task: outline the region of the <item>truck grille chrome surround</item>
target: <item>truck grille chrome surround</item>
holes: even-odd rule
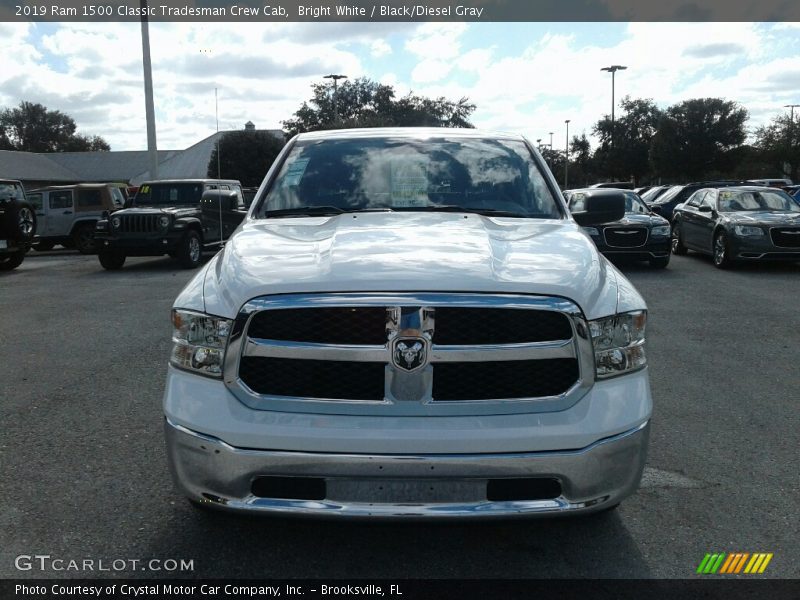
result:
[[[561,298],[539,296],[455,293],[333,293],[268,296],[254,299],[243,306],[234,323],[224,365],[224,384],[241,402],[254,409],[275,411],[386,416],[503,414],[565,410],[574,404],[593,386],[595,374],[594,354],[585,319],[577,304]],[[295,318],[300,340],[290,339]]]

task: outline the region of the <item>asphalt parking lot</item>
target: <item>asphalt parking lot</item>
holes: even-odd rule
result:
[[[706,552],[774,552],[766,577],[800,578],[800,479],[797,466],[800,443],[800,326],[800,265],[750,265],[727,272],[716,270],[706,256],[674,257],[667,271],[652,271],[645,265],[620,265],[649,304],[648,351],[655,408],[648,466],[641,491],[612,513],[589,518],[481,523],[380,523],[305,521],[252,518],[198,512],[173,490],[165,459],[160,406],[170,339],[169,309],[175,296],[195,272],[181,270],[170,259],[130,259],[121,272],[103,272],[95,257],[56,251],[30,254],[19,270],[0,274],[0,533],[0,577],[79,577],[93,574],[71,571],[17,571],[15,556],[43,555],[70,560],[190,559],[193,572],[95,572],[95,576],[140,576],[296,578],[366,578],[691,577]]]

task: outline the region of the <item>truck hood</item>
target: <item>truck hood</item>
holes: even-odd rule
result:
[[[618,309],[618,291],[625,290],[622,306],[629,310],[645,308],[644,301],[618,271],[599,254],[590,238],[572,221],[502,218],[446,213],[365,213],[320,217],[246,220],[222,250],[176,300],[175,307],[194,308],[225,317],[234,317],[242,305],[256,296],[274,294],[328,292],[389,291],[487,292],[555,295],[576,301],[589,319],[612,314]]]

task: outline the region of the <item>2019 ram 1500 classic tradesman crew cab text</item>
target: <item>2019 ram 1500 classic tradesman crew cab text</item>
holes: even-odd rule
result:
[[[180,293],[173,310],[173,345],[163,404],[169,461],[177,486],[197,505],[273,514],[399,517],[484,517],[592,512],[613,507],[638,487],[645,459],[652,403],[644,347],[646,304],[634,288],[599,252],[581,227],[621,219],[626,201],[618,190],[588,190],[582,210],[571,216],[552,176],[537,151],[523,137],[450,129],[374,129],[307,133],[291,139],[270,169],[243,223],[223,248]]]

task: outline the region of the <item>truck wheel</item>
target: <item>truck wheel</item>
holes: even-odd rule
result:
[[[17,253],[1,257],[0,258],[0,271],[9,271],[14,269],[21,265],[24,259],[25,251],[19,251]]]
[[[181,241],[177,252],[177,256],[181,266],[188,269],[197,267],[200,263],[202,255],[202,247],[200,237],[197,232],[193,230],[189,230]]]
[[[680,223],[677,222],[673,224],[672,229],[671,239],[672,245],[672,253],[678,255],[686,255],[688,251],[687,247],[684,244],[681,229]]]
[[[86,223],[86,224],[77,225],[72,234],[72,239],[76,247],[81,254],[93,254],[98,250],[94,238],[94,225]]]
[[[106,270],[120,270],[124,264],[126,259],[126,255],[118,252],[110,251],[103,251],[101,250],[98,255],[100,263]]]
[[[38,251],[47,251],[52,250],[55,245],[55,243],[51,241],[41,241],[34,244],[33,248]]]
[[[670,261],[670,255],[663,257],[651,257],[649,260],[649,264],[651,268],[658,269],[663,269],[667,267]]]

